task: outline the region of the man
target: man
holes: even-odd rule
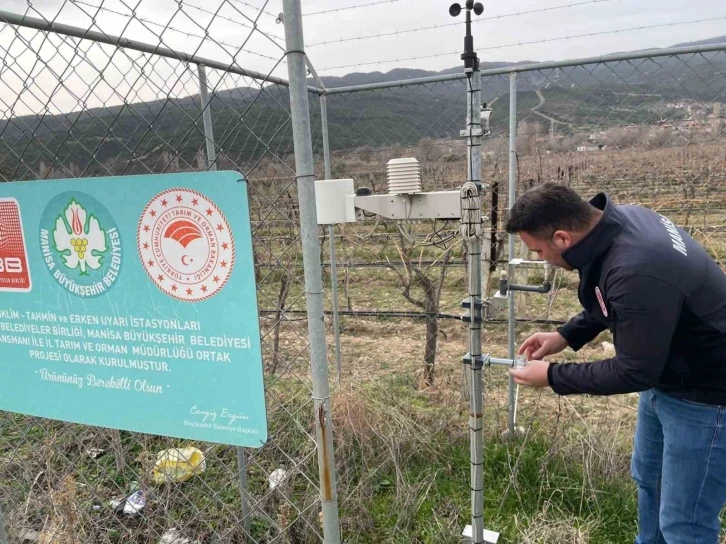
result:
[[[637,544],[717,544],[720,530],[719,514],[726,501],[726,275],[700,245],[668,219],[640,206],[616,206],[603,192],[587,202],[566,186],[548,183],[528,191],[517,200],[508,216],[507,232],[520,234],[522,240],[538,257],[567,270],[577,270],[580,278],[578,298],[585,310],[555,332],[533,334],[518,350],[531,360],[527,368],[509,371],[518,384],[550,388],[559,395],[580,394],[605,395],[640,392],[631,470],[638,487],[639,514]],[[587,363],[549,363],[542,360],[569,347],[577,351],[607,328],[613,331],[616,357]]]

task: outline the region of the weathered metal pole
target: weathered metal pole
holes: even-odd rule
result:
[[[324,94],[320,96],[321,116],[321,123],[323,143],[324,159],[324,168],[326,179],[331,179],[331,165],[329,139],[327,108],[327,98]]]
[[[247,461],[245,448],[241,447],[237,447],[237,454],[241,501],[241,505],[243,520],[243,526],[247,537],[251,535],[251,522],[249,498],[249,490],[247,476]]]
[[[340,544],[340,535],[332,429],[324,321],[324,309],[322,289],[322,280],[314,182],[314,169],[308,91],[306,80],[306,64],[300,0],[283,0],[283,14],[286,42],[287,60],[299,206],[310,349],[314,408],[314,421],[316,432],[324,544]]]
[[[210,100],[208,92],[208,88],[206,72],[206,67],[200,63],[198,66],[198,72],[200,92],[200,97],[203,121],[208,167],[209,171],[216,171],[216,151],[214,143],[213,129]]]
[[[470,408],[469,425],[470,429],[471,543],[484,544],[484,510],[483,451],[484,447],[483,424],[483,375],[482,337],[483,309],[481,275],[482,220],[481,215],[481,138],[482,134],[481,119],[481,82],[480,73],[477,67],[466,81],[467,89],[467,127],[463,134],[467,140],[467,154],[468,180],[461,188],[461,234],[467,245],[468,267],[468,297],[464,305],[469,310],[464,319],[468,324],[469,334],[469,351],[464,359],[470,387]]]
[[[516,148],[517,138],[517,86],[516,73],[511,73],[510,78],[510,101],[509,124],[509,163],[508,210],[513,207],[516,196],[517,166],[517,152]],[[508,295],[508,358],[513,359],[515,355],[515,306],[514,293],[510,291]],[[515,427],[515,385],[513,377],[509,375],[508,429],[509,437],[514,439]],[[514,276],[515,268],[511,263],[515,256],[515,234],[508,234],[508,277],[510,282],[514,282]]]
[[[336,365],[337,377],[338,383],[340,383],[342,370],[342,361],[340,341],[339,314],[338,294],[337,265],[335,237],[335,225],[329,225],[330,260],[331,274],[332,297],[333,319]],[[332,179],[328,126],[327,105],[327,98],[324,94],[320,96],[322,135],[323,143],[325,179]]]
[[[8,544],[8,540],[7,535],[5,529],[5,525],[4,518],[1,506],[0,504],[0,544]]]

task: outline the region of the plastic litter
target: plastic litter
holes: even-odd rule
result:
[[[282,484],[289,474],[282,468],[278,468],[271,473],[268,478],[270,489],[273,490]]]
[[[191,540],[181,535],[177,529],[170,529],[163,534],[158,544],[196,544]]]
[[[161,484],[171,482],[182,482],[188,480],[194,476],[202,473],[206,468],[206,463],[204,455],[199,449],[192,447],[186,447],[184,448],[174,448],[161,451],[157,455],[157,460],[152,470],[152,478],[155,484]]]
[[[100,457],[106,453],[106,450],[98,448],[88,448],[85,453],[90,457],[93,459],[96,459]]]
[[[146,496],[143,490],[138,490],[128,497],[126,498],[125,503],[123,509],[124,514],[131,515],[135,515],[140,513],[142,509],[146,506]]]
[[[20,542],[23,544],[29,544],[34,543],[38,541],[40,537],[40,533],[32,529],[27,529],[20,535]]]
[[[133,516],[139,514],[145,507],[147,503],[147,497],[144,491],[140,489],[137,482],[132,482],[131,487],[131,494],[125,497],[117,497],[110,500],[109,504],[112,510],[118,513],[124,512],[124,514]]]

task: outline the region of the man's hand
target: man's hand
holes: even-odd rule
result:
[[[562,351],[569,345],[564,337],[559,332],[551,332],[549,333],[537,333],[529,337],[520,347],[518,354],[524,354],[530,360],[540,360],[549,355],[553,355]]]
[[[514,380],[517,384],[531,386],[537,388],[545,387],[549,385],[548,378],[548,369],[550,363],[539,360],[530,360],[529,364],[526,368],[509,370],[509,373],[513,376]]]

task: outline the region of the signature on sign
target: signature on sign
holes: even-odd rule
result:
[[[226,422],[229,426],[238,420],[248,420],[249,416],[242,414],[238,414],[231,412],[226,408],[224,408],[220,411],[199,408],[196,404],[190,410],[190,414],[201,417],[201,422],[208,422],[206,421],[216,422],[218,417]]]

